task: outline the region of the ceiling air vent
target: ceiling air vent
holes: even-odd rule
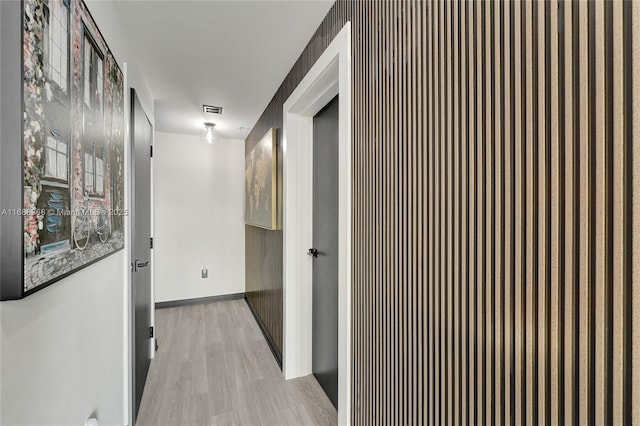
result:
[[[205,113],[218,114],[222,114],[223,108],[218,106],[207,105],[203,105],[203,110]]]

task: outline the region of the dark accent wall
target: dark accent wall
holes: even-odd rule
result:
[[[270,126],[281,128],[282,104],[346,21],[352,21],[353,65],[353,424],[640,424],[640,2],[511,2],[425,2],[409,1],[337,1],[245,142],[249,149]],[[253,229],[247,232],[247,291],[255,294],[256,308],[270,332],[282,336],[282,234]]]
[[[278,118],[275,113],[268,114],[269,108],[262,116],[255,126],[245,142],[245,152],[249,152],[253,147],[271,127],[276,128],[277,152],[277,172],[278,222],[278,230],[268,230],[253,226],[245,225],[245,253],[246,263],[245,267],[246,291],[247,299],[262,323],[263,328],[270,334],[272,342],[281,354],[283,347],[283,234],[281,229],[282,193],[282,116]]]

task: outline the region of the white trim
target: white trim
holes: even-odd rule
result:
[[[150,326],[154,328],[154,337],[149,339],[150,349],[150,358],[152,361],[155,357],[156,349],[157,330],[155,326],[155,268],[156,264],[155,249],[151,247],[150,252],[151,269],[150,270],[150,301],[151,305],[150,316]],[[151,236],[155,244],[155,201],[154,194],[155,190],[154,179],[154,159],[153,155],[150,159],[149,181],[150,183],[150,227]],[[153,150],[155,142],[155,123],[149,119],[151,126],[151,137],[150,144]]]
[[[312,154],[313,116],[336,95],[340,94],[339,111],[339,250],[338,353],[338,421],[341,426],[350,424],[351,400],[351,279],[352,275],[351,200],[351,150],[352,104],[351,51],[351,23],[347,22],[284,104],[283,111],[283,192],[284,280],[283,287],[284,317],[283,370],[286,380],[311,374],[312,341],[311,336],[311,286],[312,260],[305,252],[312,246]]]
[[[127,214],[124,218],[125,257],[124,255],[123,281],[124,285],[123,291],[124,321],[124,328],[123,332],[124,338],[124,365],[125,367],[124,378],[125,389],[123,394],[124,400],[125,425],[134,425],[132,409],[133,381],[132,340],[133,332],[132,328],[131,305],[131,271],[130,260],[132,256],[131,251],[131,216]],[[124,128],[124,163],[125,167],[124,202],[124,209],[130,212],[131,206],[131,150],[130,127],[130,93],[128,71],[128,63],[124,62],[122,67],[124,76],[123,86],[124,94],[123,122]]]

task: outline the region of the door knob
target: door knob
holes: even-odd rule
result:
[[[318,250],[314,248],[310,248],[307,253],[308,255],[313,257],[316,258],[318,257]]]

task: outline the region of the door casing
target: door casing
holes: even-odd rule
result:
[[[338,421],[340,425],[350,424],[351,402],[351,288],[352,254],[351,196],[352,120],[351,23],[347,22],[283,105],[283,235],[284,254],[283,259],[283,338],[283,371],[286,379],[306,376],[312,373],[312,331],[311,306],[312,260],[307,254],[308,248],[312,247],[312,220],[309,213],[312,209],[312,160],[313,116],[338,94],[340,96],[339,115],[339,213],[338,318],[339,327],[338,342],[339,357],[338,392]]]

